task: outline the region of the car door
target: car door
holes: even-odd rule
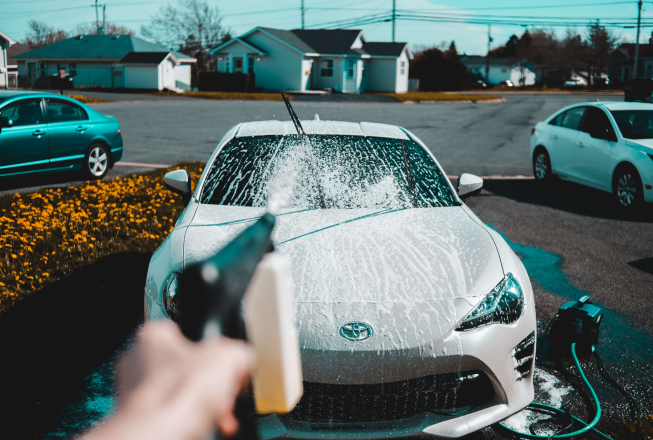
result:
[[[48,139],[51,168],[68,167],[76,161],[80,161],[84,157],[90,138],[92,126],[85,110],[79,106],[70,101],[54,98],[45,98],[45,105],[47,120]]]
[[[10,175],[39,170],[48,167],[48,136],[46,126],[43,121],[42,98],[32,98],[11,102],[0,108],[0,117],[10,126],[0,129],[0,175]]]
[[[586,106],[571,108],[555,120],[560,125],[550,125],[551,162],[553,170],[558,176],[574,179],[576,176],[576,171],[574,165],[574,157],[576,146],[576,138],[578,135],[578,129],[585,113]]]
[[[605,111],[597,107],[588,107],[586,115],[576,140],[575,159],[575,166],[578,178],[590,186],[605,190],[611,191],[611,175],[613,156],[613,150],[617,140],[614,128]]]

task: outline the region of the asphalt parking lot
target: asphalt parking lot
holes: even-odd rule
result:
[[[606,364],[641,406],[642,417],[653,414],[653,275],[653,208],[629,217],[616,212],[604,193],[561,181],[544,188],[527,179],[487,180],[483,192],[468,203],[482,220],[501,232],[522,259],[534,283],[538,316],[542,331],[561,303],[588,294],[607,311],[598,348]],[[12,366],[19,377],[55,378],[58,372],[76,385],[74,394],[32,391],[25,399],[26,409],[50,415],[40,432],[76,432],[73,426],[89,405],[100,415],[111,383],[110,365],[116,354],[122,351],[139,318],[142,303],[130,297],[141,295],[149,255],[120,255],[81,271],[73,278],[38,294],[13,314],[4,334],[23,335],[11,344],[33,343],[35,354]],[[502,104],[415,105],[375,103],[295,102],[294,106],[300,118],[311,119],[316,113],[323,119],[382,122],[400,125],[414,132],[430,147],[449,176],[465,172],[486,176],[531,176],[528,147],[531,126],[560,108],[576,102],[595,100],[595,96],[567,94],[563,95],[512,95]],[[93,105],[101,112],[119,117],[125,144],[124,162],[170,164],[182,161],[206,161],[224,133],[238,122],[289,118],[282,102],[233,102],[182,99]],[[622,434],[630,419],[627,401],[606,384],[590,361],[583,364],[605,407],[603,427]],[[57,329],[57,337],[26,329],[21,322],[27,316],[38,317]],[[39,346],[62,364],[50,371],[39,363]],[[99,317],[92,312],[105,305],[105,294],[118,299]],[[79,359],[82,352],[86,355],[71,372],[63,368],[67,359]],[[143,170],[135,167],[114,167],[113,176]],[[99,286],[97,300],[86,295],[90,280]],[[581,416],[584,412],[583,399],[576,399],[574,409]],[[479,434],[480,438],[495,438],[499,434],[490,430]],[[602,100],[623,100],[622,96],[598,96]],[[56,318],[45,312],[57,304]],[[51,414],[65,414],[65,423]],[[93,377],[106,379],[95,383]]]

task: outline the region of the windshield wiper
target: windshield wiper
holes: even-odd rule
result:
[[[403,140],[401,140],[402,151],[405,168],[406,175],[406,179],[409,186],[409,190],[412,196],[413,200],[413,207],[416,208],[418,207],[416,194],[415,187],[415,178],[413,169],[411,164],[409,155],[406,147]]]
[[[294,110],[285,94],[281,93],[283,99],[285,103],[289,113],[292,121],[301,140],[308,146],[313,150],[312,143],[311,145],[310,139],[303,129],[299,120]],[[326,209],[326,205],[323,192],[322,187],[320,183],[318,175],[315,169],[315,165],[313,160],[310,160],[309,162],[311,169],[311,173],[316,179],[318,193],[320,200],[320,204],[322,209]]]

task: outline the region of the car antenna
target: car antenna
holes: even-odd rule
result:
[[[297,132],[300,137],[307,145],[312,147],[309,136],[305,132],[290,102],[283,92],[281,94]],[[320,198],[321,209],[326,209],[326,205],[322,188],[318,179],[317,184],[318,194]],[[312,169],[311,172],[312,175],[316,176],[318,175],[313,165],[314,165],[312,161],[309,161]]]

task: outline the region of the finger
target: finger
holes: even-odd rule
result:
[[[231,412],[227,412],[218,418],[217,424],[221,433],[226,437],[230,437],[234,435],[238,432],[239,426],[238,422],[235,416]]]

